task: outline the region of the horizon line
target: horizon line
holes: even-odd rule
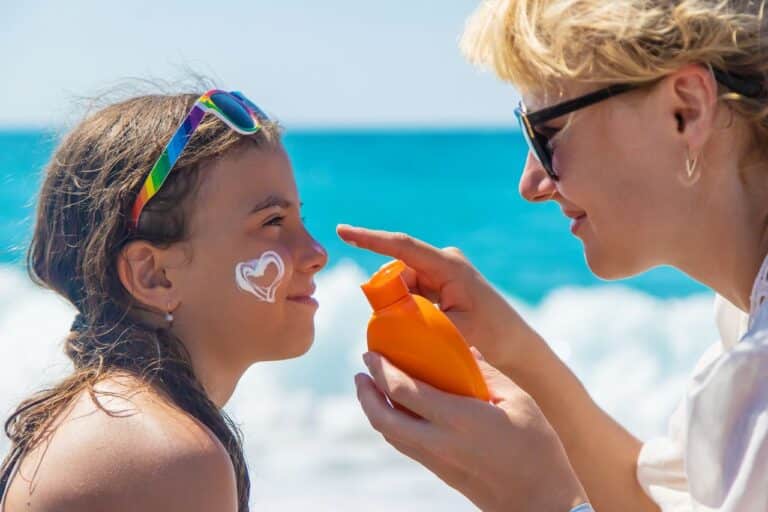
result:
[[[324,124],[280,124],[287,135],[294,133],[433,133],[480,132],[516,132],[520,130],[517,123],[494,123],[453,123],[449,124],[413,123],[344,123],[336,124],[332,123]],[[73,128],[60,125],[31,124],[0,124],[0,134],[6,135],[16,133],[65,133]]]

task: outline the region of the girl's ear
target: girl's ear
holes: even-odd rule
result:
[[[179,301],[179,290],[169,278],[166,272],[168,255],[168,250],[158,248],[146,241],[139,240],[128,243],[119,254],[117,262],[118,273],[122,284],[129,293],[140,303],[153,310],[163,313],[174,310]]]

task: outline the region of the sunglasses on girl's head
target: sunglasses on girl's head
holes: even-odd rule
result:
[[[515,112],[522,132],[529,148],[545,170],[552,180],[558,181],[559,177],[553,166],[553,160],[549,137],[536,128],[547,122],[625,92],[648,85],[648,83],[637,84],[616,84],[558,104],[533,112],[526,112],[525,107],[521,101]],[[749,98],[758,98],[765,97],[768,92],[764,87],[762,77],[747,76],[729,72],[710,66],[715,79],[718,83],[735,92]]]
[[[261,130],[262,122],[270,120],[263,111],[241,93],[234,91],[230,92],[214,89],[200,96],[166,146],[147,177],[135,201],[131,211],[130,224],[135,231],[138,227],[139,219],[145,206],[160,189],[170,173],[179,157],[206,113],[211,113],[221,120],[234,130],[244,135],[253,134]]]

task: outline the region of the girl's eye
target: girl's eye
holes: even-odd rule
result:
[[[268,226],[280,226],[282,225],[285,218],[284,216],[276,216],[271,218],[263,225]]]

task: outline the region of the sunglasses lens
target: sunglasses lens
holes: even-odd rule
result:
[[[229,94],[223,93],[216,93],[210,96],[211,100],[227,118],[230,122],[238,128],[247,131],[255,130],[255,122],[245,107]]]
[[[548,149],[548,141],[546,137],[540,134],[535,132],[531,135],[531,130],[519,109],[515,109],[515,113],[522,133],[530,151],[550,176],[556,179],[556,174],[552,166],[551,156]]]
[[[256,104],[251,101],[240,92],[238,91],[232,91],[233,96],[234,95],[244,103],[254,112],[255,112],[260,119],[268,120],[268,117]]]
[[[515,114],[518,121],[520,130],[527,144],[529,149],[539,161],[541,161],[536,148],[531,138],[525,122],[524,121],[521,114],[516,110]]]

